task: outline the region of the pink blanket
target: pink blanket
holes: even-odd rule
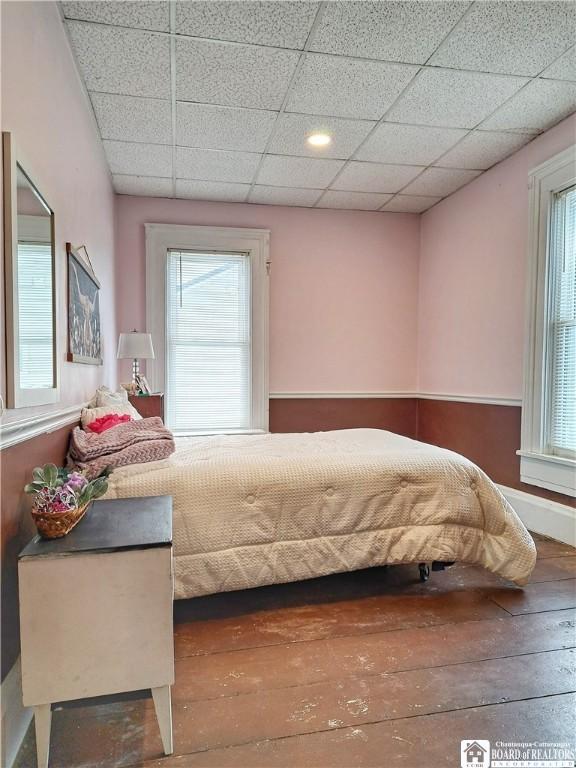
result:
[[[69,464],[85,472],[90,477],[94,477],[107,467],[113,469],[124,465],[145,463],[165,459],[174,452],[175,446],[172,433],[164,425],[160,418],[154,417],[118,425],[100,434],[87,432],[78,427],[74,429],[71,435],[68,457]]]

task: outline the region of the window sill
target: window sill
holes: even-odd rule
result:
[[[517,451],[520,458],[520,478],[522,482],[555,491],[576,498],[576,461],[562,457],[523,451]]]

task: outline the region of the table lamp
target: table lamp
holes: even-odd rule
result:
[[[153,359],[155,358],[151,334],[147,333],[140,333],[135,330],[128,333],[121,333],[119,337],[117,356],[118,359],[133,359],[132,370],[133,383],[137,383],[137,378],[139,375],[139,359]]]

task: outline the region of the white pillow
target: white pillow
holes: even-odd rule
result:
[[[127,391],[122,388],[116,392],[111,390],[105,386],[100,386],[97,390],[94,396],[87,405],[88,408],[93,408],[113,406],[124,406],[129,404]]]
[[[141,416],[137,411],[129,402],[125,405],[121,406],[110,406],[86,408],[82,409],[81,416],[81,422],[84,429],[95,420],[109,414],[128,415],[134,420],[139,420],[143,418]]]

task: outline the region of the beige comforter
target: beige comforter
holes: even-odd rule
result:
[[[535,563],[535,546],[528,532],[497,488],[481,470],[461,455],[384,431],[369,428],[305,434],[230,435],[179,439],[176,451],[168,460],[118,469],[112,474],[107,498],[169,494],[174,500],[175,597],[181,598],[307,578],[383,564],[442,560],[479,564],[522,586],[527,582]]]

